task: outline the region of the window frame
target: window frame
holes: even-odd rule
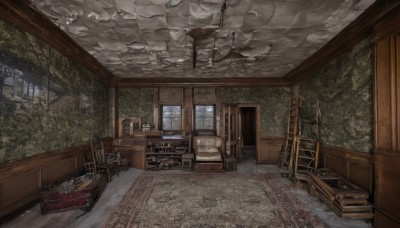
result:
[[[182,105],[174,104],[162,104],[164,105],[160,105],[160,123],[161,121],[160,127],[162,131],[177,131],[182,130],[183,116],[183,109]],[[178,117],[170,116],[172,117],[164,117],[164,107],[179,107],[180,109],[180,116]],[[173,118],[179,118],[179,125],[180,125],[179,129],[165,129],[164,122],[164,118],[170,118],[171,120],[171,127],[173,126],[172,121]]]
[[[216,105],[214,104],[195,104],[193,110],[193,122],[194,124],[193,129],[197,132],[215,132],[216,130]],[[207,107],[210,106],[213,108],[212,123],[212,128],[207,128],[209,129],[202,128],[198,128],[197,123],[197,118],[203,118],[201,119],[211,118],[209,117],[197,117],[196,113],[196,107]],[[204,120],[203,122],[203,127],[204,127]]]

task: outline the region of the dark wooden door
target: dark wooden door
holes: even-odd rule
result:
[[[241,130],[242,146],[255,146],[256,144],[256,119],[255,108],[253,107],[242,107],[241,109],[240,107],[241,121]]]

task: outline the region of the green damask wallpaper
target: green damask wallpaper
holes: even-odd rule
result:
[[[119,88],[119,118],[126,118],[134,116],[134,117],[141,116],[143,124],[145,122],[149,123],[154,124],[153,117],[153,100],[154,88]]]
[[[256,103],[260,104],[261,120],[261,135],[266,136],[276,136],[282,137],[286,136],[287,127],[287,123],[288,107],[290,100],[290,88],[278,88],[273,87],[269,88],[220,88],[220,99],[221,103],[236,103],[240,104],[249,103]]]
[[[0,21],[0,92],[1,96],[0,105],[0,163],[23,158],[86,143],[95,135],[108,136],[108,87],[92,73],[73,62],[31,35],[16,29],[13,25]]]
[[[313,72],[300,82],[293,86],[293,96],[300,96],[303,100],[303,112],[315,113],[315,108],[318,99],[320,104],[321,116],[321,134],[322,140],[325,145],[329,145],[366,152],[372,151],[373,147],[373,81],[372,52],[371,41],[367,39],[354,46],[350,52],[343,54],[323,67]]]

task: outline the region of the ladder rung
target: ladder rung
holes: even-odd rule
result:
[[[299,150],[303,151],[314,152],[314,153],[317,151],[313,150],[304,148],[299,148]]]
[[[314,169],[312,166],[304,164],[299,164],[296,166],[300,167],[312,169]]]
[[[315,158],[314,157],[306,156],[300,156],[300,155],[297,157],[305,159],[315,160]]]

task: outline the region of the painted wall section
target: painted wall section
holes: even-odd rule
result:
[[[287,122],[288,108],[290,100],[290,88],[220,88],[220,102],[228,104],[229,103],[245,104],[247,103],[260,104],[261,126],[261,135],[271,137],[285,137],[287,132]]]
[[[52,151],[87,143],[96,135],[104,137],[109,135],[108,129],[108,86],[97,78],[93,73],[73,62],[31,35],[17,29],[12,25],[0,20],[0,92],[1,96],[0,105],[0,163],[23,158]]]
[[[124,118],[135,117],[140,116],[143,124],[145,122],[149,123],[154,124],[153,117],[153,102],[154,88],[119,88],[119,118]]]
[[[303,80],[293,86],[293,96],[303,98],[303,113],[315,113],[316,102],[319,100],[321,113],[321,135],[323,144],[328,145],[365,152],[372,152],[373,146],[373,80],[372,45],[371,41],[367,39],[354,46],[350,52],[343,54],[325,66],[315,71],[309,75]]]

